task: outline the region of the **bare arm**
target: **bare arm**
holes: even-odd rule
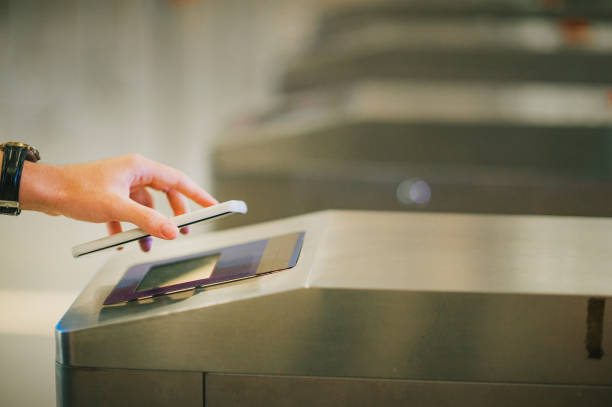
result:
[[[137,154],[130,155],[87,163],[64,166],[55,166],[28,162],[24,164],[20,189],[20,201],[22,209],[39,211],[52,215],[63,215],[74,219],[92,222],[106,222],[110,234],[121,232],[120,221],[130,222],[138,226],[153,236],[165,239],[174,239],[178,233],[177,227],[165,216],[153,208],[153,201],[147,187],[164,192],[176,216],[187,212],[187,198],[205,207],[218,203],[215,199],[180,171],[148,159]]]

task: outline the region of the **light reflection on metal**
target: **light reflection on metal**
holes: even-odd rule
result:
[[[409,179],[401,182],[398,186],[396,192],[397,199],[402,203],[406,205],[410,205],[414,204],[423,205],[427,204],[431,198],[431,189],[428,183],[421,179]]]

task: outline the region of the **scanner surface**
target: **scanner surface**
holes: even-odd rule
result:
[[[351,211],[326,211],[194,237],[150,255],[134,252],[119,254],[108,262],[95,276],[60,321],[56,330],[56,362],[58,405],[101,405],[112,402],[116,405],[278,405],[314,403],[327,406],[343,403],[390,405],[411,401],[427,406],[450,402],[478,405],[518,405],[525,403],[544,405],[612,405],[612,313],[609,308],[612,289],[611,255],[609,239],[612,221],[605,219]],[[130,266],[147,261],[163,260],[297,232],[305,232],[300,254],[294,268],[254,278],[130,302],[112,308],[102,304]]]

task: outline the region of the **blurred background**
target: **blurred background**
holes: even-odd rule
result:
[[[611,216],[612,203],[612,2],[600,0],[423,0],[401,1],[349,0],[258,0],[249,2],[229,0],[105,0],[0,0],[0,139],[22,141],[38,146],[45,164],[69,164],[137,152],[185,171],[220,200],[243,199],[249,204],[249,215],[220,221],[215,228],[224,228],[329,208],[587,216]],[[55,404],[53,327],[76,296],[112,252],[73,260],[70,247],[106,234],[104,226],[25,212],[17,218],[3,217],[0,275],[0,405],[22,406]],[[171,213],[161,196],[155,196],[160,210]]]

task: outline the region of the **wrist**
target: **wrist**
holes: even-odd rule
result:
[[[22,174],[20,189],[20,205],[22,209],[38,211],[54,215],[58,214],[57,209],[62,189],[61,184],[62,177],[60,168],[55,166],[29,162],[25,162]]]

